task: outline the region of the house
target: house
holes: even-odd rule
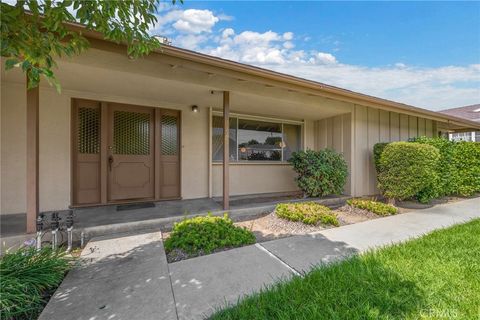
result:
[[[480,104],[472,105],[443,110],[439,112],[446,114],[454,116],[458,118],[462,118],[480,123]],[[448,134],[450,140],[459,141],[459,140],[468,141],[480,142],[480,131],[463,131],[461,132],[453,132]]]
[[[62,58],[58,63],[57,77],[62,85],[62,93],[58,93],[44,81],[39,89],[25,91],[25,76],[19,69],[1,72],[1,214],[27,213],[27,231],[33,232],[38,212],[79,207],[146,201],[223,197],[224,208],[228,209],[230,195],[258,194],[295,191],[294,173],[287,161],[293,152],[300,150],[331,148],[342,153],[348,165],[349,174],[344,193],[353,196],[377,194],[372,148],[376,142],[404,140],[417,136],[436,136],[441,132],[480,129],[479,123],[447,114],[435,112],[299,78],[166,45],[146,57],[136,60],[128,59],[124,46],[104,40],[100,34],[81,29],[92,45],[87,52],[72,58]],[[71,25],[72,30],[82,26]]]

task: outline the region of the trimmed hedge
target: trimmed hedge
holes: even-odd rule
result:
[[[382,203],[377,201],[361,199],[351,199],[346,201],[349,206],[369,211],[378,215],[385,216],[397,214],[398,210],[395,206],[388,204]]]
[[[440,156],[436,170],[438,179],[436,183],[431,184],[412,197],[422,202],[427,202],[432,199],[444,196],[453,195],[469,196],[480,191],[480,143],[462,141],[458,142],[450,141],[445,138],[437,138],[420,137],[410,140],[414,143],[429,145],[438,149]],[[374,157],[378,175],[382,169],[379,166],[380,157],[385,147],[388,143],[379,143],[374,146]]]
[[[440,156],[438,149],[432,146],[423,144],[407,142],[394,142],[387,145],[381,155],[380,160],[381,171],[378,175],[378,185],[380,189],[386,197],[401,200],[413,197],[420,194],[423,196],[419,200],[424,202],[429,200],[430,194],[421,194],[438,182],[437,168]]]
[[[383,142],[379,143],[375,143],[373,151],[374,155],[374,162],[377,174],[381,171],[380,162],[380,158],[382,153],[385,148],[389,143],[387,142]]]
[[[342,193],[348,173],[347,165],[342,155],[330,149],[325,149],[320,151],[309,150],[305,151],[294,152],[289,162],[292,164],[293,168],[297,174],[296,181],[299,188],[309,197],[316,197]]]
[[[217,249],[236,247],[255,243],[255,237],[253,233],[245,228],[235,226],[226,213],[223,217],[213,216],[209,214],[206,216],[202,216],[186,219],[180,222],[174,224],[170,237],[166,239],[164,243],[167,253],[175,249],[179,249],[186,253],[194,255],[201,254],[207,254],[212,252]]]
[[[314,202],[305,202],[301,203],[283,203],[276,205],[275,212],[278,217],[291,221],[297,222],[298,221],[307,224],[311,225],[315,225],[319,223],[329,225],[339,226],[339,223],[335,214],[329,208]]]
[[[462,141],[460,142],[456,142],[453,147],[453,152],[452,161],[455,165],[456,172],[455,172],[457,184],[455,186],[456,188],[455,193],[464,196],[470,196],[477,192],[480,192],[480,143],[476,142],[466,142]]]

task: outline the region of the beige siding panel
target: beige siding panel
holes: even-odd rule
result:
[[[332,139],[333,141],[332,148],[338,152],[343,152],[343,130],[342,115],[333,118],[333,137]]]
[[[402,114],[400,114],[400,139],[401,141],[405,141],[408,140],[409,130],[409,128],[408,115]]]
[[[368,144],[368,151],[367,149],[368,157],[368,194],[377,194],[376,181],[376,174],[374,165],[373,152],[374,145],[379,142],[379,136],[380,130],[379,121],[379,110],[372,108],[368,108],[368,138],[367,136]]]
[[[316,135],[315,132],[315,122],[311,120],[305,120],[305,136],[302,138],[305,139],[305,145],[306,149],[315,149],[315,139],[314,139]]]
[[[426,136],[429,137],[433,137],[433,124],[432,120],[428,119],[425,119],[425,126]]]
[[[352,146],[352,117],[350,113],[342,116],[343,126],[343,151],[344,159],[346,160],[349,174],[348,173],[345,189],[345,194],[351,194],[352,190],[351,184],[352,180],[351,178],[352,166],[352,154],[351,150]]]
[[[394,112],[390,112],[390,140],[388,141],[399,141],[400,139],[400,118],[399,114]]]
[[[325,120],[326,122],[326,147],[329,148],[333,148],[333,118],[329,118]]]
[[[425,120],[427,119],[422,118],[418,118],[418,136],[424,136],[426,135],[426,131]]]
[[[367,107],[356,105],[355,108],[355,129],[354,136],[356,140],[354,149],[355,155],[355,189],[354,195],[366,194],[368,191],[368,163],[369,159],[368,140],[368,126]]]
[[[388,142],[390,139],[390,115],[388,111],[380,110],[379,124],[380,128],[380,134],[379,141],[382,142]]]
[[[408,116],[409,128],[408,138],[413,138],[418,136],[418,118],[414,116]]]
[[[319,150],[327,148],[327,127],[326,120],[324,119],[317,121],[317,133],[316,140],[318,141],[317,146],[318,149],[316,150]]]
[[[333,149],[338,152],[343,154],[344,158],[347,163],[349,173],[352,172],[352,116],[350,113],[316,121],[315,140],[316,151],[328,147]],[[352,180],[350,174],[347,179],[344,191],[345,194],[351,194],[352,190]]]

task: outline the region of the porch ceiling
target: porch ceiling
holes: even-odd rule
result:
[[[114,53],[96,49],[91,49],[87,53],[71,59],[64,59],[58,63],[57,77],[62,85],[62,90],[73,96],[95,99],[100,97],[107,97],[111,101],[134,103],[172,108],[185,105],[197,105],[201,107],[212,107],[216,109],[222,109],[222,94],[211,93],[212,90],[227,90],[231,92],[231,112],[242,113],[300,120],[304,119],[316,120],[352,111],[351,104],[296,91],[241,79],[191,69],[185,66],[174,65],[149,58],[137,60],[130,60],[123,54]],[[18,69],[5,73],[2,67],[2,78],[7,81],[23,83],[25,78]],[[48,86],[44,80],[43,85]]]

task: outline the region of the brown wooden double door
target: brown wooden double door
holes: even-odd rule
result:
[[[72,205],[83,205],[180,198],[180,113],[174,110],[137,106],[124,104],[74,99],[72,105]]]

